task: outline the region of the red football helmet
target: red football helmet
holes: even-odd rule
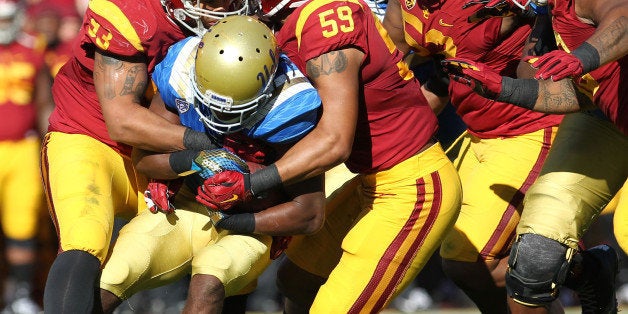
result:
[[[201,8],[201,2],[205,2],[210,6],[212,5],[206,1],[196,0],[160,0],[166,11],[169,18],[178,23],[187,29],[200,36],[204,35],[206,28],[201,19],[205,17],[216,21],[228,16],[235,15],[251,15],[255,13],[259,10],[259,0],[226,0],[222,2],[228,5],[217,7],[215,9],[222,8],[222,10],[212,10]]]
[[[13,42],[21,30],[23,25],[25,12],[25,6],[23,1],[15,0],[0,0],[0,44],[5,45]]]
[[[275,16],[282,16],[290,10],[296,8],[297,8],[308,0],[261,0],[261,9],[264,17],[271,18]]]

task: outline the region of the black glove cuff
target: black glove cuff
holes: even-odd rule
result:
[[[267,167],[261,169],[250,175],[250,189],[253,195],[259,195],[264,192],[278,186],[282,184],[281,178],[278,172],[278,170],[275,164],[272,164]]]
[[[529,109],[533,109],[537,99],[539,91],[539,84],[537,80],[533,79],[515,79],[504,76],[502,79],[502,91],[495,101],[498,101],[508,103],[521,107]]]
[[[587,73],[598,68],[600,64],[600,58],[599,53],[595,47],[586,42],[583,43],[571,53],[582,62],[583,70],[583,74]]]
[[[183,138],[183,144],[186,149],[195,150],[201,150],[218,148],[207,134],[187,128],[186,129]]]
[[[195,150],[191,150],[187,149],[189,150],[184,150],[175,152],[170,154],[169,161],[170,166],[173,171],[179,175],[188,175],[185,173],[191,171],[191,166],[194,159],[200,153]]]
[[[445,76],[446,77],[440,77],[436,75],[433,75],[426,81],[424,85],[426,89],[434,94],[439,97],[445,97],[449,96],[449,90],[448,92],[449,84],[449,78]]]
[[[219,221],[215,226],[219,228],[233,231],[237,233],[250,234],[254,232],[255,228],[255,218],[253,213],[244,213],[242,214],[226,215],[226,217]]]

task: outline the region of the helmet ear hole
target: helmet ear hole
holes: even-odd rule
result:
[[[279,53],[275,38],[271,30],[261,22],[248,16],[230,16],[211,27],[202,38],[197,47],[194,72],[192,78],[195,91],[195,108],[206,126],[219,133],[230,133],[242,129],[254,116],[259,105],[268,99],[273,91],[272,84],[277,67]]]

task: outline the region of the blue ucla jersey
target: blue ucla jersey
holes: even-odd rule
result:
[[[318,120],[321,101],[316,90],[307,79],[287,57],[282,54],[279,60],[278,69],[274,79],[275,91],[272,98],[259,106],[253,118],[248,120],[243,132],[249,137],[274,144],[284,144],[297,141],[314,128]],[[212,130],[206,127],[194,107],[194,90],[191,78],[194,72],[194,62],[196,51],[200,38],[195,36],[187,38],[171,46],[164,60],[156,66],[152,78],[167,107],[177,111],[182,124],[193,129],[215,135]],[[200,110],[206,115],[211,115],[210,111],[205,105],[200,105]]]

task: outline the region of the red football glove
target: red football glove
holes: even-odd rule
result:
[[[483,64],[466,59],[444,59],[441,63],[445,72],[449,75],[451,79],[468,86],[478,94],[486,98],[495,100],[500,94],[502,90],[502,76]]]
[[[175,208],[171,201],[181,186],[182,180],[162,180],[150,179],[147,188],[144,193],[144,198],[151,213],[155,213],[162,212],[168,214],[174,212]]]
[[[267,146],[244,135],[240,132],[226,135],[223,141],[223,147],[246,161],[264,164],[269,154],[269,149]]]
[[[534,58],[539,58],[531,64],[534,68],[539,68],[535,75],[535,79],[552,79],[554,82],[570,76],[577,77],[583,75],[583,65],[580,59],[573,55],[562,50],[553,50],[541,56],[529,56],[524,58],[524,62]]]
[[[240,203],[250,200],[252,197],[252,193],[250,189],[250,174],[227,170],[216,174],[204,181],[202,185],[198,187],[197,192],[196,200],[200,203],[206,206],[211,210],[220,210],[225,211]]]
[[[287,249],[289,244],[292,239],[292,236],[273,236],[272,238],[272,242],[270,252],[270,258],[274,260],[275,259],[276,259]]]

